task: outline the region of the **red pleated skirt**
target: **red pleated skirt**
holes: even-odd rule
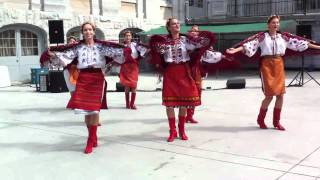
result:
[[[188,63],[183,63],[181,64],[169,64],[166,68],[163,75],[163,88],[162,95],[163,103],[162,103],[164,106],[177,107],[183,106],[188,107],[197,106],[201,104],[200,98],[199,96],[199,92],[194,79],[192,78],[190,68]]]
[[[74,109],[79,109],[89,111],[100,111],[100,109],[104,107],[103,101],[104,102],[106,102],[106,98],[105,93],[106,89],[104,76],[101,69],[83,69],[81,70],[80,71],[79,76],[77,80],[76,87],[75,91],[70,100],[67,106],[67,108]]]
[[[139,72],[139,67],[138,63],[133,62],[129,62],[121,65],[120,74],[120,83],[124,86],[137,89],[138,76]]]

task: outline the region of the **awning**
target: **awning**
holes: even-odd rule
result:
[[[201,25],[200,24],[199,29],[216,33],[231,33],[250,32],[256,32],[263,31],[267,30],[267,24],[265,23],[247,23],[245,24],[240,24],[220,25]],[[287,30],[291,28],[291,32],[293,29],[294,31],[297,24],[296,21],[292,20],[282,20],[280,24],[280,29],[284,31],[285,30]],[[161,34],[167,34],[167,31],[165,26],[160,26],[162,27],[155,28],[148,31],[144,31],[138,34],[146,35]],[[183,25],[181,25],[181,33],[185,33],[189,30],[190,30],[191,26]]]

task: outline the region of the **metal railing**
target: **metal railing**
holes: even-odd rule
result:
[[[246,0],[248,1],[242,0],[227,0],[227,6],[226,16],[237,17],[263,16],[268,16],[272,14],[285,15],[297,14],[320,13],[320,0],[277,0],[279,1],[273,0]]]

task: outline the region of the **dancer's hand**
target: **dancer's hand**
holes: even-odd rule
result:
[[[51,57],[55,57],[56,56],[55,53],[54,54],[51,50],[50,52],[50,48],[47,49],[47,54]]]
[[[231,54],[232,54],[236,53],[236,49],[234,48],[230,48],[226,50],[226,53]]]

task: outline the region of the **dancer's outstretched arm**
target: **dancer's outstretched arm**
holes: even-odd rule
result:
[[[243,46],[240,46],[236,48],[230,48],[226,50],[226,53],[231,54],[235,54],[236,53],[244,50]]]
[[[320,51],[320,46],[318,45],[314,45],[316,44],[309,43],[308,46],[308,48],[319,49]]]

